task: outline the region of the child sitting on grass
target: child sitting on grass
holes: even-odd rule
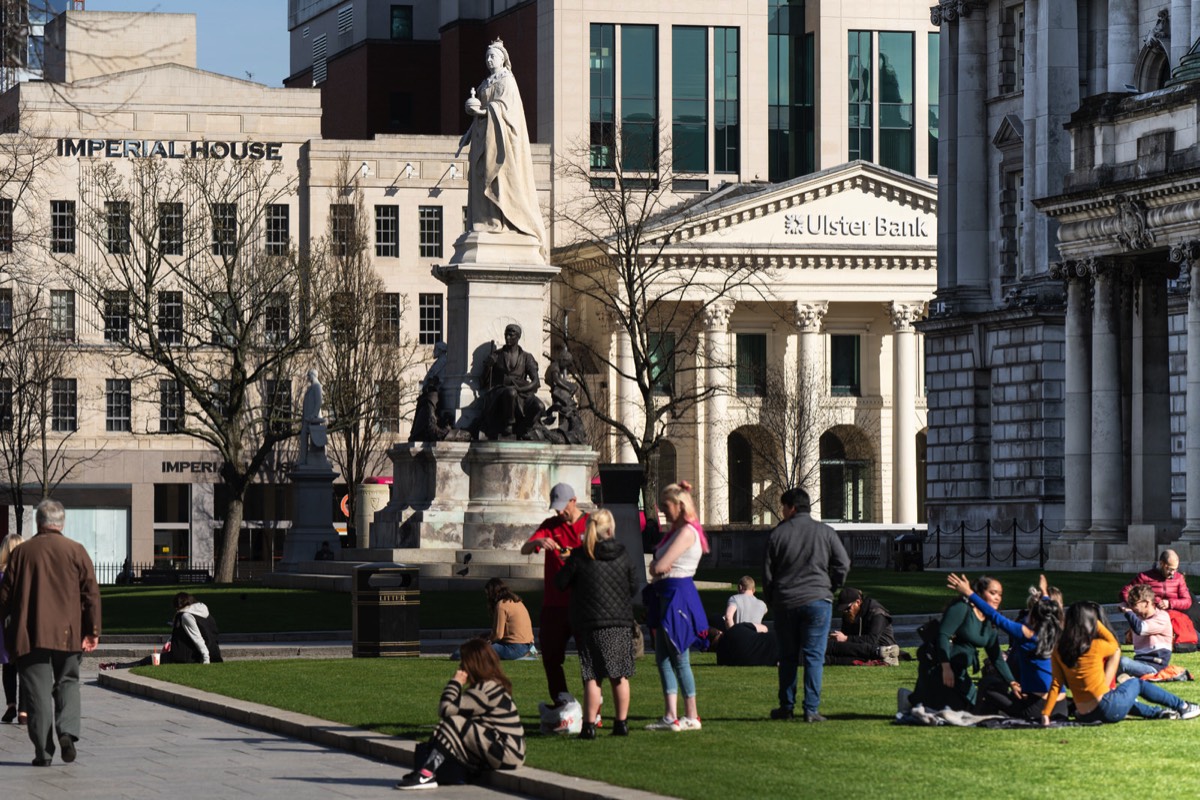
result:
[[[1134,651],[1134,658],[1122,656],[1120,660],[1120,672],[1137,677],[1155,674],[1168,666],[1172,652],[1173,638],[1172,624],[1168,612],[1156,606],[1156,600],[1153,588],[1147,584],[1139,584],[1130,588],[1127,596],[1128,606],[1122,608],[1131,629]]]

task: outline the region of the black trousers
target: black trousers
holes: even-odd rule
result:
[[[827,644],[825,658],[825,665],[851,665],[855,661],[862,661],[879,659],[879,648],[875,645],[859,642],[837,642],[831,638]]]

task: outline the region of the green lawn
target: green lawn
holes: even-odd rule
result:
[[[652,658],[643,658],[633,683],[630,738],[612,739],[605,730],[595,742],[531,735],[528,744],[528,765],[685,798],[798,797],[850,794],[835,787],[852,786],[854,795],[873,797],[1087,797],[1097,798],[1175,794],[1200,772],[1193,753],[1200,721],[1131,721],[1095,728],[997,731],[950,728],[916,728],[891,725],[897,687],[913,685],[916,669],[910,661],[897,668],[827,668],[821,710],[832,721],[821,725],[772,722],[765,718],[775,703],[776,675],[772,668],[718,668],[709,655],[693,655],[704,729],[695,733],[650,733],[641,726],[661,714],[661,693]],[[437,699],[455,665],[444,659],[234,662],[216,666],[167,666],[135,670],[154,677],[407,738],[426,738],[436,720]],[[527,730],[537,730],[537,702],[545,696],[545,678],[539,662],[506,663]],[[1168,688],[1187,699],[1200,702],[1200,684],[1170,684]],[[578,661],[569,658],[566,670],[573,686],[578,682]],[[1200,655],[1176,656],[1194,671],[1200,671]]]

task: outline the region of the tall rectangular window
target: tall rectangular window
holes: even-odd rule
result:
[[[77,430],[77,380],[70,378],[54,378],[51,384],[51,416],[52,430],[56,432],[72,432]]]
[[[13,200],[9,198],[0,198],[0,252],[12,252],[13,246],[14,227],[13,216]]]
[[[650,383],[655,394],[670,395],[674,393],[674,389],[676,366],[675,362],[676,344],[675,334],[671,332],[660,332],[647,334],[647,357]]]
[[[779,182],[810,173],[815,170],[814,58],[814,35],[805,31],[805,0],[768,0],[767,74],[768,104],[768,173],[770,181]]]
[[[109,290],[104,293],[104,338],[105,342],[122,343],[129,341],[130,313],[129,295],[127,291]]]
[[[56,340],[73,341],[75,337],[75,292],[71,290],[50,290],[51,334]]]
[[[177,433],[180,429],[183,413],[182,391],[178,382],[172,379],[159,379],[159,433]]]
[[[375,205],[375,256],[380,257],[399,257],[399,241],[398,226],[399,208],[395,205]]]
[[[390,39],[395,40],[413,40],[413,5],[392,5],[390,9]]]
[[[13,384],[11,378],[0,378],[0,431],[8,432],[12,431],[13,425]]]
[[[109,253],[122,255],[130,253],[130,203],[126,201],[105,201],[106,236],[106,246]]]
[[[938,174],[938,155],[940,112],[940,41],[938,33],[928,33],[928,153],[929,175],[935,178]]]
[[[217,345],[233,346],[237,342],[241,328],[239,311],[236,307],[232,296],[225,292],[220,292],[213,295],[209,311],[210,333],[210,344]]]
[[[740,70],[739,47],[739,29],[730,27],[718,27],[713,29],[713,72],[714,94],[713,112],[714,136],[714,169],[718,172],[738,172],[740,168],[740,125],[739,90]]]
[[[352,204],[344,203],[330,204],[330,238],[334,255],[341,257],[349,256],[354,250],[355,208]]]
[[[399,385],[394,381],[375,383],[374,406],[374,426],[377,433],[395,433],[399,431]]]
[[[657,27],[646,25],[624,25],[621,30],[621,144],[622,166],[626,172],[652,172],[658,169],[658,98]]]
[[[767,366],[767,336],[763,334],[749,334],[737,333],[736,338],[736,387],[738,395],[747,396],[764,396],[766,392]]]
[[[848,50],[849,126],[849,160],[873,160],[873,118],[872,97],[873,75],[872,71],[873,57],[872,35],[870,31],[853,31],[849,32]]]
[[[708,168],[708,98],[707,85],[708,59],[707,48],[708,28],[676,26],[672,28],[672,153],[673,168],[675,172],[706,172]]]
[[[264,394],[263,403],[269,429],[275,435],[286,435],[291,431],[292,419],[292,388],[290,380],[265,380],[264,385]]]
[[[127,432],[131,430],[131,382],[127,379],[106,379],[106,431],[113,432]]]
[[[181,344],[183,340],[183,297],[181,291],[159,291],[158,296],[158,341],[163,344]]]
[[[914,35],[910,32],[880,32],[878,36],[879,50],[877,83],[879,108],[879,165],[911,175],[915,173],[914,84]]]
[[[182,202],[163,202],[158,205],[159,250],[164,255],[183,255],[184,225],[184,208]]]
[[[291,339],[290,323],[290,304],[287,295],[283,293],[271,293],[266,300],[263,320],[265,342],[271,346],[279,346],[285,344]]]
[[[215,203],[211,205],[212,228],[212,254],[220,256],[236,256],[238,229],[236,203]]]
[[[443,340],[443,295],[439,293],[419,293],[419,343],[424,345],[433,344]]]
[[[443,254],[443,210],[441,206],[419,206],[419,253],[421,257],[441,258]]]
[[[52,253],[75,253],[75,202],[67,200],[53,200],[51,204],[51,237],[50,248]]]
[[[611,169],[615,132],[615,26],[611,24],[591,24],[590,29],[589,74],[590,88],[590,163],[591,169]]]
[[[4,288],[0,290],[0,334],[12,334],[14,321],[13,292],[12,288]]]
[[[269,204],[266,209],[265,226],[265,250],[267,254],[281,256],[287,254],[290,244],[290,207],[285,204]]]
[[[861,396],[860,375],[860,337],[856,335],[830,335],[830,344],[831,368],[830,370],[831,393],[835,395],[852,396]]]
[[[397,293],[378,293],[375,298],[375,311],[374,330],[376,341],[382,344],[395,344],[399,342],[402,311],[401,296]]]

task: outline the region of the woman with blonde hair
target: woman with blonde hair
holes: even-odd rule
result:
[[[702,729],[697,709],[695,681],[690,665],[689,648],[703,642],[708,623],[693,578],[702,555],[709,551],[708,541],[699,523],[690,483],[681,481],[664,488],[660,495],[660,506],[668,522],[668,530],[655,549],[655,556],[649,567],[651,582],[644,591],[648,622],[655,630],[655,658],[663,688],[665,713],[661,720],[647,726],[647,730],[686,731]],[[677,697],[682,690],[685,700],[685,717],[677,717]]]
[[[4,723],[10,723],[17,717],[20,711],[19,721],[24,722],[27,715],[18,708],[17,679],[17,671],[15,663],[11,663],[6,650],[2,633],[0,635],[0,668],[6,705],[6,709],[0,720]],[[19,534],[14,532],[6,536],[0,544],[0,581],[5,571],[12,551],[24,541],[23,537]],[[0,630],[2,630],[4,620],[0,620]]]
[[[579,655],[584,689],[582,740],[596,737],[596,720],[602,699],[600,680],[609,678],[616,706],[616,720],[611,734],[615,736],[628,736],[627,718],[630,699],[628,678],[633,676],[635,668],[630,631],[634,622],[632,599],[638,584],[636,569],[624,546],[614,539],[615,527],[612,513],[601,508],[590,516],[584,535],[583,545],[574,551],[556,578],[558,589],[571,591],[569,613]]]

